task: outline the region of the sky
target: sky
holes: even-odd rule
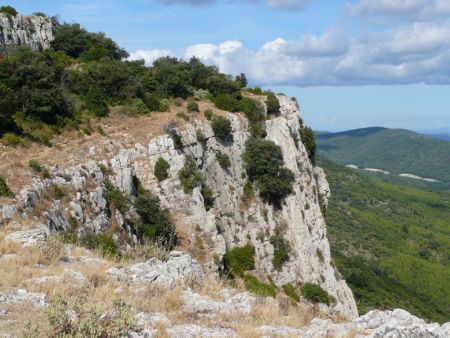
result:
[[[431,130],[450,127],[450,0],[183,0],[45,0],[19,0],[15,1],[0,1],[1,5],[9,4],[25,15],[38,11],[59,16],[61,21],[78,22],[88,30],[104,32],[129,52],[131,59],[144,59],[149,66],[158,57],[170,55],[182,58],[199,57],[204,63],[217,65],[222,72],[233,74],[246,73],[250,86],[260,86],[297,97],[306,123],[318,130],[334,131],[373,126],[422,130]]]

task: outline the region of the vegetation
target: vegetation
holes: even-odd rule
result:
[[[81,245],[91,250],[100,250],[104,256],[120,256],[120,253],[115,242],[112,237],[106,234],[102,233],[98,233],[88,232],[79,239]]]
[[[120,190],[111,183],[108,180],[106,184],[107,192],[107,198],[109,205],[114,207],[118,210],[123,214],[125,214],[129,209],[129,202],[128,200]]]
[[[7,5],[8,6],[1,6],[0,9],[0,13],[3,13],[8,15],[15,16],[18,14],[17,10],[11,6]]]
[[[283,285],[282,288],[286,295],[288,296],[296,303],[300,302],[300,298],[295,288],[292,284],[288,283]]]
[[[274,285],[269,284],[259,281],[257,277],[249,274],[245,274],[247,275],[244,275],[244,280],[245,286],[247,290],[257,295],[265,297],[271,297],[275,298],[276,296],[276,289]]]
[[[274,256],[272,262],[275,269],[280,270],[285,262],[289,260],[289,255],[290,249],[289,245],[285,239],[281,230],[277,228],[276,231],[275,235],[271,237],[270,241],[274,248]]]
[[[304,126],[300,130],[300,134],[301,140],[306,149],[308,156],[313,164],[314,162],[315,164],[316,150],[316,145],[315,136],[313,130],[309,127]]]
[[[269,115],[273,115],[278,116],[280,113],[280,104],[278,98],[273,93],[269,92],[267,96],[266,104],[267,108],[267,112]]]
[[[177,238],[176,237],[175,227],[171,219],[169,210],[161,208],[159,198],[148,191],[146,191],[142,189],[138,189],[138,195],[135,201],[135,207],[136,211],[140,217],[141,222],[138,230],[146,237],[151,240],[161,244],[170,250],[176,243]]]
[[[450,175],[448,168],[448,160],[450,156],[450,142],[434,139],[406,130],[378,128],[366,128],[336,133],[320,133],[317,137],[319,155],[345,165],[354,164],[361,168],[377,168],[389,171],[392,175],[381,175],[385,178],[400,183],[410,183],[427,188],[440,188],[449,189]],[[402,173],[409,173],[438,180],[444,183],[433,183],[398,177]]]
[[[203,179],[202,175],[193,157],[191,156],[186,156],[184,167],[179,171],[178,175],[182,185],[183,189],[186,194],[191,193],[195,187],[201,186]]]
[[[249,129],[252,137],[259,138],[263,138],[266,136],[265,125],[265,116],[266,118],[264,107],[260,102],[246,97],[243,97],[239,103],[239,110],[243,112],[246,116],[249,122]]]
[[[211,188],[204,183],[202,184],[201,193],[204,200],[204,205],[206,209],[207,210],[211,209],[214,205],[214,199],[215,201]]]
[[[227,169],[231,166],[231,162],[229,156],[226,154],[220,151],[217,151],[215,155],[218,162],[222,169],[226,170]]]
[[[252,245],[247,245],[242,247],[236,247],[230,250],[227,250],[224,256],[223,260],[224,266],[224,270],[232,275],[238,276],[242,276],[245,271],[254,270],[255,268],[255,260],[254,262],[255,249]]]
[[[159,157],[155,164],[154,171],[154,173],[159,182],[166,180],[169,176],[168,170],[170,169],[170,165],[164,158],[160,157]]]
[[[174,148],[177,150],[182,150],[184,146],[182,140],[181,136],[180,136],[175,128],[168,128],[166,131],[166,132],[172,139],[174,143]]]
[[[207,119],[207,120],[211,120],[213,118],[213,114],[212,110],[208,109],[207,108],[204,112],[204,114]]]
[[[284,163],[281,148],[271,141],[253,138],[247,141],[245,151],[243,155],[244,163],[245,168],[250,181],[256,183],[259,189],[261,197],[265,200],[279,206],[283,199],[292,192],[292,183],[294,180],[294,174],[288,169],[283,167]]]
[[[13,197],[14,195],[10,188],[8,186],[4,177],[0,176],[0,197]]]
[[[197,130],[196,131],[196,136],[197,142],[201,143],[205,143],[207,140],[207,139],[203,132],[199,129]]]
[[[309,283],[305,283],[302,287],[301,292],[302,290],[302,295],[308,300],[315,303],[324,303],[329,305],[331,301],[330,297],[327,292],[318,285],[317,284]]]
[[[225,142],[231,140],[232,140],[232,134],[231,121],[224,117],[220,116],[215,116],[212,120],[211,126],[215,135],[220,141]]]
[[[187,105],[187,109],[189,113],[194,112],[199,112],[199,107],[197,103],[195,102],[189,102]]]
[[[327,212],[328,234],[335,263],[353,291],[361,314],[376,308],[388,309],[403,308],[420,317],[439,322],[449,321],[447,307],[450,300],[450,209],[449,205],[450,195],[449,191],[433,191],[394,184],[380,179],[365,176],[335,163],[321,159],[320,164],[325,170],[333,193],[330,200]]]

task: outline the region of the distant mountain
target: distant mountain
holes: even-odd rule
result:
[[[320,133],[316,134],[319,155],[335,161],[345,165],[354,165],[361,169],[370,170],[374,173],[397,178],[402,174],[401,179],[417,180],[427,183],[434,183],[430,180],[437,180],[446,184],[450,183],[450,142],[439,140],[410,131],[401,129],[390,129],[379,127],[372,127],[333,133]]]
[[[435,139],[447,141],[450,141],[450,132],[448,133],[443,132],[441,133],[421,133],[424,135]]]
[[[448,318],[450,299],[450,191],[434,191],[400,185],[364,175],[329,160],[319,159],[319,165],[325,169],[332,193],[331,198],[326,214],[328,235],[335,263],[354,293],[361,314],[376,308],[403,308],[417,315],[433,321],[446,322]]]

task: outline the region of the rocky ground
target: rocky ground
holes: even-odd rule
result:
[[[205,272],[201,266],[186,253],[176,251],[140,262],[111,260],[85,249],[63,244],[55,236],[49,236],[45,229],[23,230],[19,224],[12,224],[0,231],[0,327],[1,337],[35,336],[50,336],[60,327],[61,319],[66,315],[71,325],[76,326],[84,319],[83,311],[90,313],[95,307],[99,312],[98,321],[106,320],[118,298],[131,306],[128,313],[125,337],[448,337],[450,337],[450,324],[429,324],[403,310],[385,311],[374,311],[348,322],[341,322],[336,318],[326,318],[317,308],[303,301],[295,306],[281,297],[273,298],[258,297],[247,292],[239,284],[232,287],[222,280]],[[61,296],[68,306],[58,312],[57,304]],[[59,319],[55,324],[55,312]]]

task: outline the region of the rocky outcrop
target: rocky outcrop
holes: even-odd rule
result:
[[[153,283],[169,287],[174,287],[183,280],[187,282],[199,282],[204,280],[204,273],[202,267],[188,255],[174,250],[166,262],[162,262],[154,257],[146,262],[136,264],[130,267],[121,268],[117,266],[106,271],[109,275],[123,281],[128,281],[134,283]]]
[[[19,14],[14,16],[2,13],[0,13],[0,52],[14,47],[27,46],[34,50],[39,51],[50,47],[50,43],[54,37],[54,28],[51,19],[42,15],[36,15],[26,16]]]
[[[137,240],[131,228],[127,223],[126,218],[135,215],[133,207],[126,216],[117,210],[112,214],[107,202],[107,181],[111,182],[133,203],[137,190],[136,181],[160,198],[162,206],[169,209],[176,216],[178,229],[182,229],[190,251],[201,245],[203,251],[202,264],[215,272],[221,268],[221,262],[226,250],[250,244],[255,248],[255,272],[261,280],[270,278],[277,286],[310,282],[321,285],[336,301],[329,307],[321,306],[323,311],[349,318],[357,317],[356,305],[349,288],[332,265],[323,212],[331,193],[323,170],[313,166],[303,145],[297,136],[301,127],[300,112],[296,102],[280,94],[281,114],[266,121],[267,139],[273,141],[281,148],[285,164],[295,175],[293,190],[278,209],[256,197],[247,203],[242,202],[243,190],[246,182],[242,156],[249,136],[247,120],[240,114],[227,114],[231,123],[233,140],[225,143],[215,138],[209,121],[198,119],[187,124],[183,130],[178,130],[184,146],[182,150],[176,149],[172,138],[167,134],[151,138],[147,145],[136,144],[133,148],[115,150],[113,146],[107,156],[112,159],[101,163],[111,172],[103,173],[98,164],[93,160],[68,168],[54,166],[49,168],[52,178],[42,180],[36,178],[18,194],[17,204],[8,206],[7,216],[14,214],[11,210],[31,210],[39,201],[44,192],[54,185],[65,187],[74,192],[70,202],[63,205],[58,201],[52,201],[51,206],[43,215],[50,230],[67,230],[70,222],[77,221],[79,234],[85,231],[103,232],[114,224],[132,241]],[[213,208],[206,210],[200,188],[195,188],[192,193],[185,193],[177,174],[183,167],[187,156],[192,156],[214,196]],[[116,269],[110,272],[120,278],[134,279],[138,281],[150,281],[154,278],[155,262],[147,262],[135,267],[133,271]],[[281,233],[289,246],[289,259],[277,270],[272,263],[275,251],[271,240],[276,233]],[[169,163],[168,178],[159,183],[154,174],[154,165],[161,156]],[[230,158],[230,166],[226,169],[222,168],[215,157],[219,151]],[[199,131],[205,136],[206,142],[196,141]],[[172,283],[173,277],[164,278],[165,282]]]
[[[8,293],[0,293],[0,304],[10,304],[8,305],[15,304],[28,303],[32,304],[36,306],[48,306],[48,301],[47,296],[43,293],[35,293],[29,292],[24,289],[15,289]]]

